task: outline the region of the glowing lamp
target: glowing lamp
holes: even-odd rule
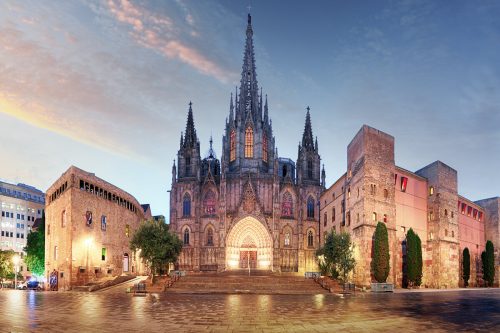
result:
[[[19,266],[18,265],[20,261],[20,259],[19,255],[14,255],[12,259],[13,262],[15,266]]]

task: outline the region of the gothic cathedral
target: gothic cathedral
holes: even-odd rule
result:
[[[300,272],[316,270],[315,252],[319,244],[320,227],[319,198],[325,187],[325,171],[320,169],[320,159],[317,140],[313,139],[309,107],[307,111],[304,132],[298,147],[298,155],[296,163],[289,158],[278,157],[267,102],[258,86],[253,45],[253,32],[250,13],[246,32],[246,41],[240,87],[231,98],[223,139],[221,161],[217,159],[210,139],[210,150],[203,160],[200,155],[200,145],[195,128],[191,102],[189,108],[185,133],[181,137],[177,160],[172,169],[172,188],[170,194],[170,229],[178,234],[184,245],[178,264],[179,269],[193,271],[221,271],[239,269],[255,269],[279,272]]]

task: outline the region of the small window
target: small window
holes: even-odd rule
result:
[[[386,189],[384,189],[384,198],[387,199],[389,195],[388,190]]]
[[[435,187],[431,186],[429,188],[429,196],[432,196],[434,193],[434,188]]]
[[[407,187],[408,179],[407,177],[401,177],[401,190],[402,192],[406,192]]]
[[[347,226],[350,226],[351,222],[351,217],[350,212],[351,211],[347,212],[346,216],[347,222]]]
[[[387,223],[388,221],[387,214],[384,214],[383,219],[384,223]]]
[[[190,237],[189,230],[187,227],[184,231],[184,235],[183,242],[184,245],[189,245],[190,243]]]
[[[454,218],[454,213],[455,212],[451,211],[451,218]]]
[[[58,246],[54,246],[54,250],[53,259],[56,261],[58,258]]]
[[[375,223],[377,220],[377,214],[378,213],[374,212],[372,214],[372,219]]]
[[[324,216],[324,225],[326,228],[327,222],[327,214],[325,211]]]
[[[101,260],[104,261],[106,260],[106,256],[107,252],[106,248],[102,248],[101,255]]]
[[[308,233],[308,247],[313,247],[314,245],[314,236],[312,231],[310,230]]]
[[[454,231],[451,232],[451,237],[454,237]]]
[[[445,237],[449,236],[448,235],[448,231],[449,230],[445,229]]]
[[[446,208],[444,211],[444,214],[447,218],[448,214],[448,210]]]
[[[332,210],[332,222],[334,222],[336,217],[335,218],[336,211],[334,207]]]
[[[348,198],[352,197],[351,196],[351,190],[349,186],[348,191]]]
[[[429,214],[429,221],[433,221],[434,220],[433,211],[430,211]]]
[[[208,228],[207,233],[207,246],[212,246],[214,245],[213,240],[213,230],[212,228]]]
[[[130,237],[130,225],[127,224],[125,227],[125,233],[126,237]]]
[[[107,217],[104,215],[102,215],[101,220],[101,229],[102,231],[106,231],[107,227]]]

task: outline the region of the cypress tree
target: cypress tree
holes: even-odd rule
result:
[[[407,275],[409,286],[413,286],[417,280],[418,274],[418,263],[417,256],[418,258],[417,248],[417,244],[416,235],[411,227],[407,233],[406,237],[407,261]]]
[[[492,242],[488,240],[486,243],[486,261],[487,265],[486,266],[487,274],[486,279],[488,282],[489,286],[493,286],[494,278],[495,274],[494,259],[494,247]]]
[[[489,281],[488,277],[487,258],[486,251],[483,251],[481,254],[482,269],[483,275],[483,279],[486,283]]]
[[[388,233],[387,229],[384,223],[378,222],[375,232],[374,239],[374,253],[372,261],[372,270],[375,278],[377,282],[381,283],[385,283],[389,274],[390,266],[389,259],[390,261]]]
[[[416,274],[415,285],[420,286],[422,281],[423,271],[423,266],[422,251],[421,240],[417,233],[416,235],[415,233],[416,245],[415,244],[416,248],[417,259],[416,257],[417,265]]]
[[[469,250],[466,246],[463,251],[463,260],[462,264],[463,270],[463,276],[464,286],[467,287],[470,276],[470,255]]]

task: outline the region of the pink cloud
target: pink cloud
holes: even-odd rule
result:
[[[195,69],[200,73],[214,77],[220,81],[225,83],[230,81],[234,75],[220,66],[215,62],[206,57],[194,47],[190,46],[179,38],[177,29],[172,22],[172,19],[166,16],[162,16],[152,13],[145,9],[135,6],[127,0],[108,0],[107,5],[109,10],[119,22],[127,24],[131,26],[133,30],[131,33],[132,38],[139,44],[155,51],[170,59],[176,59],[186,64]],[[193,25],[194,21],[193,16],[189,15],[185,17],[189,25]],[[196,32],[193,36],[197,36]]]

